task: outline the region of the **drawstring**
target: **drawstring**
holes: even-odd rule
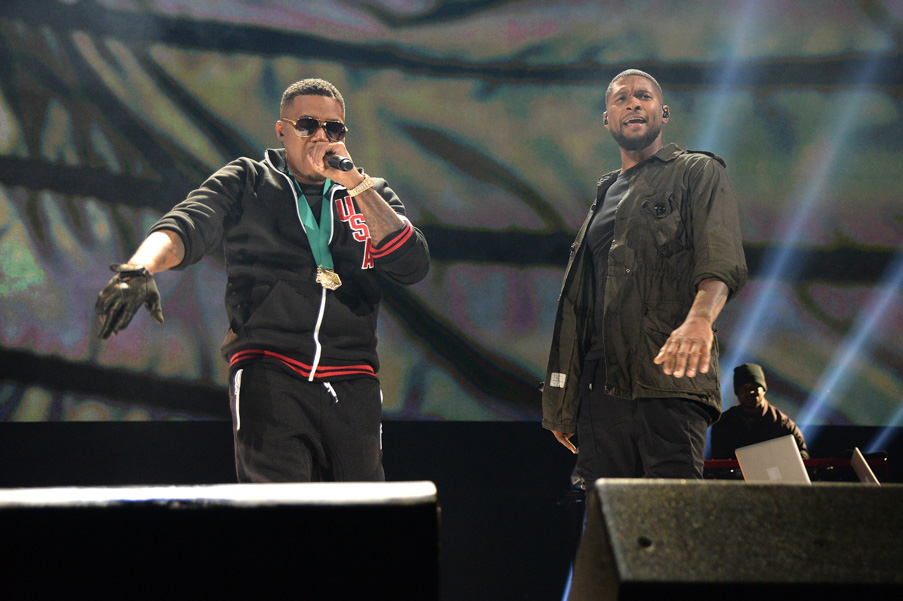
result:
[[[337,404],[339,400],[336,392],[332,385],[328,382],[324,382],[324,386],[332,397],[333,397]]]

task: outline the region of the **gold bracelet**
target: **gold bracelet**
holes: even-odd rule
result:
[[[359,184],[353,188],[348,191],[349,197],[353,197],[360,194],[366,190],[374,186],[374,182],[369,176],[365,176],[365,179]]]

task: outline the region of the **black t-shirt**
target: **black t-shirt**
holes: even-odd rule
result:
[[[601,205],[596,211],[586,233],[586,240],[592,260],[596,284],[594,311],[594,318],[595,326],[591,347],[585,359],[598,360],[604,358],[603,345],[603,334],[602,319],[609,250],[613,241],[615,224],[615,212],[620,202],[629,190],[630,169],[618,175],[617,179],[607,191]]]
[[[314,217],[319,225],[323,198],[323,184],[313,185],[302,184],[298,183],[310,207]]]

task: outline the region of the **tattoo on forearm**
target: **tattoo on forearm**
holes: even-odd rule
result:
[[[170,267],[178,265],[181,263],[185,255],[184,243],[178,235],[176,235],[171,237],[172,243],[168,248],[165,258],[165,264]]]
[[[380,195],[371,189],[366,191],[358,196],[358,205],[365,218],[373,244],[377,245],[388,235],[402,228],[404,224],[400,216],[390,207]]]

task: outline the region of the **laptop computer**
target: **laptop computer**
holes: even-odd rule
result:
[[[880,483],[858,447],[854,447],[854,448],[851,460],[851,465],[859,479],[862,483],[880,486]]]
[[[756,482],[798,484],[811,484],[809,476],[799,451],[795,438],[791,434],[740,448],[735,451],[745,482]]]

